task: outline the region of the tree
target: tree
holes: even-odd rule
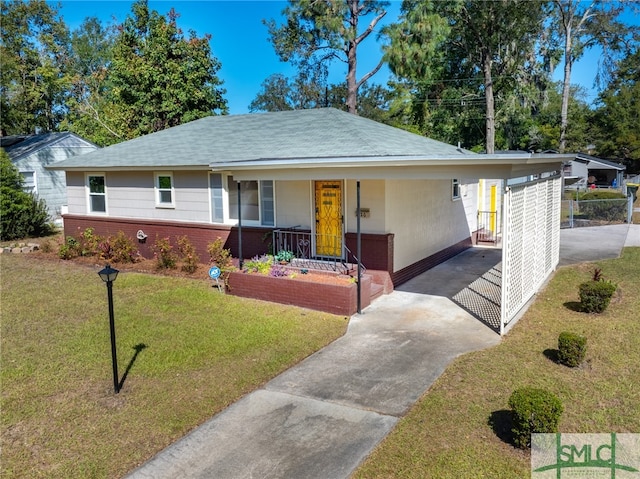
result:
[[[101,146],[108,145],[120,136],[109,123],[108,113],[110,109],[108,103],[109,84],[108,77],[115,39],[115,27],[111,26],[104,27],[98,18],[88,16],[78,29],[72,32],[71,39],[71,54],[70,69],[72,86],[67,102],[68,112],[61,124],[61,129],[72,131],[85,138]]]
[[[570,99],[570,83],[573,64],[583,55],[585,51],[597,45],[601,46],[603,50],[603,60],[599,66],[605,74],[610,73],[614,67],[614,58],[635,29],[616,20],[626,7],[624,2],[617,2],[594,0],[588,3],[577,0],[553,0],[554,12],[550,27],[556,41],[563,44],[564,71],[560,134],[559,145],[560,151],[565,151],[568,125],[568,107]]]
[[[640,116],[640,48],[636,47],[635,51],[631,52],[622,60],[608,85],[600,94],[598,98],[598,106],[594,114],[594,132],[598,154],[603,156],[621,160],[626,164],[629,173],[640,173],[640,132],[638,128],[638,120]]]
[[[386,14],[387,1],[373,0],[329,0],[325,1],[307,0],[289,0],[289,4],[283,12],[286,18],[284,25],[278,26],[274,20],[264,21],[269,31],[271,41],[278,56],[285,62],[292,62],[302,72],[312,72],[314,78],[326,78],[329,66],[335,60],[343,61],[347,66],[346,82],[347,88],[346,104],[350,113],[357,114],[357,99],[358,89],[382,67],[382,59],[375,67],[358,79],[357,74],[358,47],[372,34],[380,21]],[[361,30],[361,21],[370,19],[369,24]]]
[[[51,228],[45,200],[40,200],[34,195],[23,191],[24,181],[18,170],[12,163],[4,149],[0,149],[0,240],[4,241],[22,238],[42,236],[51,233]]]
[[[139,0],[132,5],[132,15],[126,18],[116,38],[108,78],[110,84],[109,101],[104,113],[109,115],[108,120],[121,139],[128,139],[164,129],[217,113],[222,114],[227,113],[227,102],[223,97],[225,90],[221,88],[222,82],[216,75],[222,65],[211,53],[209,34],[199,39],[192,30],[186,38],[177,25],[178,14],[172,8],[165,18],[154,10],[149,10],[147,0]]]
[[[473,103],[479,98],[484,99],[485,134],[486,151],[491,153],[495,150],[496,108],[495,101],[497,92],[502,89],[509,90],[524,70],[532,69],[533,46],[540,33],[544,11],[542,1],[521,2],[514,0],[503,0],[492,2],[482,2],[470,0],[460,0],[448,2],[405,0],[402,6],[403,15],[400,26],[395,28],[391,36],[392,41],[386,53],[393,71],[414,80],[426,101],[434,86],[440,85],[439,94],[450,94],[455,88],[460,96],[454,99],[462,106]],[[432,86],[423,85],[423,81]]]
[[[5,134],[23,134],[33,132],[38,128],[55,132],[64,113],[65,97],[69,89],[70,80],[67,70],[69,53],[68,48],[68,29],[59,14],[57,8],[41,0],[13,0],[1,3],[0,42],[0,56],[2,60],[0,87],[0,106],[2,113],[0,120],[0,127]]]
[[[314,73],[312,72],[300,72],[293,81],[281,74],[275,74],[268,77],[261,85],[261,89],[249,106],[250,112],[263,111],[279,111],[314,108],[325,106],[329,106],[326,101],[326,91],[328,88],[323,79],[309,78],[306,73]]]
[[[343,84],[326,85],[327,83],[309,80],[301,74],[292,81],[280,73],[269,76],[262,84],[261,90],[249,106],[250,111],[284,111],[288,110],[330,107],[346,110],[347,87]],[[358,110],[359,115],[381,122],[390,123],[389,106],[393,98],[393,92],[389,89],[375,84],[362,86],[359,93]]]

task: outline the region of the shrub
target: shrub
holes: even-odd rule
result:
[[[216,240],[208,244],[207,249],[210,256],[211,263],[216,265],[223,271],[230,269],[232,266],[232,259],[230,250],[224,248],[224,242],[219,236]]]
[[[157,266],[158,269],[172,269],[176,268],[177,258],[172,246],[168,237],[163,238],[157,238],[151,248],[156,258]]]
[[[269,255],[263,255],[261,256],[256,256],[249,260],[244,263],[244,269],[248,272],[254,272],[265,275],[269,273],[270,270],[273,263],[273,257]]]
[[[597,190],[597,191],[585,193],[580,199],[579,206],[581,214],[590,219],[597,219],[605,221],[625,221],[627,213],[627,201],[625,196],[617,192],[611,191],[605,191]]]
[[[593,273],[592,279],[579,285],[579,294],[582,310],[588,313],[601,313],[607,308],[614,293],[617,287],[616,284],[604,279],[601,269],[596,268]]]
[[[508,404],[512,411],[513,432],[514,446],[525,449],[531,445],[531,433],[554,433],[558,431],[558,425],[563,409],[561,401],[552,393],[544,389],[528,388],[521,388],[514,391],[509,399]]]
[[[80,253],[81,256],[95,256],[101,252],[100,244],[105,240],[100,236],[95,234],[94,229],[88,226],[84,231],[80,233],[78,243],[79,241]]]
[[[574,333],[564,331],[566,332],[561,332],[558,338],[558,358],[560,362],[570,367],[578,367],[584,360],[586,352],[586,337],[584,337]]]
[[[58,257],[64,260],[69,260],[75,258],[79,255],[79,244],[77,240],[72,236],[67,236],[64,243],[60,247],[58,253]]]
[[[195,272],[198,268],[199,258],[194,247],[189,240],[187,236],[182,236],[177,238],[177,242],[179,251],[182,258],[183,264],[181,270],[190,274]]]
[[[138,258],[139,253],[134,240],[130,237],[126,235],[123,231],[119,231],[115,237],[110,237],[107,244],[110,244],[111,250],[110,249],[111,256],[114,262],[130,263],[134,263]]]
[[[18,170],[12,163],[8,155],[4,150],[0,150],[0,240],[10,240],[22,238],[46,236],[55,231],[51,224],[45,201],[34,195],[23,191],[24,181]]]

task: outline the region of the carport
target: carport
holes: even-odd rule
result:
[[[497,178],[496,173],[500,173],[506,186],[502,194],[502,220],[501,261],[455,295],[452,299],[485,322],[502,335],[514,324],[514,320],[525,305],[535,294],[558,264],[559,257],[560,206],[562,181],[560,172],[562,163],[572,156],[526,154],[475,155],[471,160],[468,156],[441,159],[407,159],[405,164],[389,161],[372,166],[372,159],[352,160],[347,168],[317,163],[311,177],[340,177],[357,181],[357,257],[361,257],[360,244],[361,233],[360,228],[360,179],[412,179]],[[217,167],[232,170],[236,179],[259,179],[287,180],[304,177],[309,178],[309,166],[271,160],[267,164],[260,162],[261,171],[255,171],[255,162],[228,163]],[[286,170],[283,163],[288,163]]]

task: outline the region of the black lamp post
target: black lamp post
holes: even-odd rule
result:
[[[116,394],[119,393],[119,385],[117,365],[116,345],[114,319],[113,298],[112,288],[113,282],[116,280],[119,270],[112,268],[108,263],[105,268],[98,272],[100,278],[107,284],[109,314],[110,330],[111,344],[112,358],[113,372],[114,390]]]

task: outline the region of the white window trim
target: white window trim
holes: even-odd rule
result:
[[[173,176],[173,172],[154,172],[154,188],[155,202],[156,208],[164,208],[175,209],[175,185]],[[161,189],[159,186],[159,177],[169,177],[171,182],[171,190],[170,188],[171,198],[171,202],[161,202],[161,191],[169,191],[168,189]]]
[[[32,188],[26,187],[28,188],[23,188],[23,190],[29,193],[38,194],[38,182],[37,175],[35,170],[21,170],[19,172],[23,179],[23,181],[26,181],[25,174],[25,173],[29,174],[29,172],[32,176],[33,180],[33,186]]]
[[[458,179],[452,179],[451,182],[451,197],[452,201],[456,201],[461,200],[462,197],[461,192],[461,187],[460,180]],[[455,194],[456,190],[457,188],[457,195]]]
[[[106,177],[106,173],[102,172],[91,172],[85,174],[86,203],[87,205],[87,214],[92,215],[108,216],[108,206],[107,195],[108,191]],[[104,178],[104,193],[103,193],[105,204],[105,211],[92,211],[91,206],[91,198],[92,194],[90,190],[90,186],[89,177],[97,177],[101,176]],[[94,195],[98,195],[98,193],[94,193]]]
[[[230,226],[238,226],[238,220],[230,218],[230,195],[237,195],[237,188],[230,192],[228,181],[229,177],[234,175],[230,173],[213,172],[209,175],[220,174],[222,183],[223,223],[218,223],[211,221],[213,205],[211,203],[211,182],[209,182],[209,213],[210,222],[214,224],[222,224]],[[261,184],[263,180],[250,180],[258,182],[258,220],[249,220],[242,217],[242,226],[252,226],[273,228],[277,223],[276,193],[275,180],[267,180],[273,182],[274,223],[273,225],[264,225],[262,215],[262,189]]]

